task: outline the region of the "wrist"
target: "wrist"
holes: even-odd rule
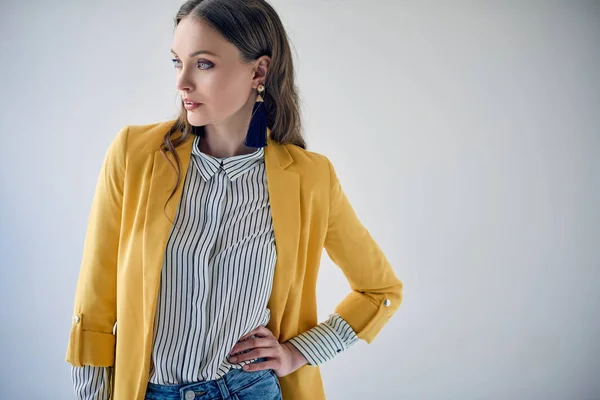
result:
[[[281,346],[285,346],[291,355],[292,362],[292,366],[294,371],[304,365],[308,364],[308,361],[300,351],[292,344],[288,342],[284,342]]]

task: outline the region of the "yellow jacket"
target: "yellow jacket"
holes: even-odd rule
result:
[[[97,184],[88,224],[74,304],[74,312],[66,358],[73,365],[113,366],[113,400],[143,400],[148,382],[153,335],[153,325],[164,253],[171,225],[162,210],[175,182],[174,170],[159,149],[165,134],[175,120],[142,126],[126,126],[120,130],[108,149]],[[281,343],[317,325],[316,282],[323,247],[335,264],[342,269],[352,290],[335,308],[361,338],[370,343],[401,305],[402,285],[382,251],[359,220],[343,191],[332,165],[325,156],[291,145],[278,144],[269,138],[265,153],[265,164],[275,236],[277,257],[272,292],[268,305],[272,316],[267,326]],[[284,400],[325,400],[319,366],[305,365],[289,375],[279,378]],[[193,138],[191,134],[185,143],[177,148],[181,163],[182,183],[190,161]],[[173,221],[183,187],[181,183],[166,207],[166,213]]]

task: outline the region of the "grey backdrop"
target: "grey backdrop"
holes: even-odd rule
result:
[[[358,214],[385,251],[406,288],[403,306],[371,345],[362,342],[321,367],[329,399],[465,400],[470,399],[600,399],[600,211],[600,6],[598,1],[311,1],[273,0],[293,42],[309,148],[330,157]],[[64,360],[71,322],[72,305],[87,220],[95,184],[107,146],[123,125],[152,123],[176,116],[175,72],[171,62],[172,18],[181,2],[172,0],[82,1],[12,1],[3,1],[0,15],[2,155],[0,159],[1,203],[0,355],[0,399],[73,399],[68,365]],[[342,273],[324,256],[319,283],[319,318],[324,320],[349,289]]]

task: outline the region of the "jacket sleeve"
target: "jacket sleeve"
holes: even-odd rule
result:
[[[79,367],[84,365],[97,366],[113,366],[115,353],[115,336],[113,330],[116,319],[116,291],[117,263],[120,231],[125,170],[125,158],[128,130],[125,126],[118,133],[108,148],[97,182],[87,227],[82,259],[75,294],[73,318],[65,361]]]
[[[371,343],[384,326],[398,309],[402,300],[403,284],[398,278],[386,257],[367,229],[363,226],[345,194],[333,166],[330,161],[326,158],[329,167],[330,201],[330,206],[327,231],[324,246],[330,258],[342,271],[347,279],[352,290],[336,307],[335,311],[352,327],[359,339]]]

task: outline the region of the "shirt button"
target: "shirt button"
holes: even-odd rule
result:
[[[73,318],[73,322],[76,324],[78,324],[80,321],[80,317],[77,315],[76,314]]]
[[[391,301],[388,299],[386,299],[384,302],[384,306],[388,307],[389,305],[390,307]]]
[[[193,390],[190,390],[186,392],[185,396],[185,400],[193,400],[195,398],[195,394]]]

